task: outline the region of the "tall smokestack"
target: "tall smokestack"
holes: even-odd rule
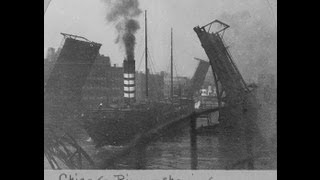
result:
[[[138,17],[142,12],[139,6],[139,0],[103,0],[107,5],[108,10],[107,11],[106,19],[108,23],[113,23],[118,34],[117,39],[116,37],[115,43],[119,44],[121,49],[124,45],[125,51],[125,60],[123,61],[124,75],[124,95],[125,101],[129,104],[135,101],[135,56],[134,52],[136,41],[135,34],[140,27],[139,22],[133,18]]]
[[[125,103],[130,104],[134,102],[135,102],[136,98],[135,97],[135,60],[131,59],[126,59],[123,61],[124,75],[124,97]]]

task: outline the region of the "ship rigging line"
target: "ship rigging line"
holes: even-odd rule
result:
[[[154,61],[153,55],[150,53],[149,48],[148,50],[150,61],[150,65],[151,63],[150,69],[154,68],[153,69],[155,74],[156,72],[156,67],[155,69],[156,65],[155,67],[153,60]]]
[[[151,71],[152,71],[152,67],[153,65],[154,74],[156,73],[155,62],[153,62],[154,58],[152,53],[151,52],[152,47],[151,47],[150,43],[149,43],[148,44],[147,52],[148,56],[148,63],[149,61],[151,65],[148,64],[148,68],[149,66]],[[151,38],[150,33],[147,33],[146,36],[147,36],[148,42],[151,42],[152,42],[152,36]]]
[[[177,82],[178,86],[182,85],[179,83],[181,83],[178,77],[178,73],[175,62],[173,62],[174,67],[175,71],[175,74],[177,78]]]
[[[137,70],[138,72],[140,70],[140,66],[141,66],[142,59],[144,56],[144,50],[141,56],[139,64]],[[142,39],[139,39],[138,45],[139,44],[143,43],[142,42]]]
[[[144,51],[142,55],[143,56],[141,56],[139,64],[137,69],[139,72],[140,69],[140,65],[141,67],[142,60],[144,56]]]
[[[151,64],[149,71],[150,69],[149,73],[152,74],[156,74],[156,70],[153,60],[154,59],[152,54],[150,52],[148,48],[148,51],[149,58],[150,66]],[[141,57],[140,60],[138,67],[138,71],[139,71],[142,63],[142,59],[143,59],[145,53],[143,52]],[[157,82],[153,82],[151,83],[156,83],[155,86],[156,84],[159,88],[159,84],[160,85],[158,81]],[[158,88],[157,89],[158,91]]]
[[[150,62],[151,67],[150,65],[151,74],[152,73],[154,69],[154,74],[156,74],[156,69],[153,61],[154,61],[153,55],[152,54],[149,50],[148,48],[148,51]],[[150,82],[152,83],[157,87],[156,90],[157,92],[161,92],[160,87],[161,87],[160,82],[156,79],[153,81]]]
[[[151,61],[149,61],[151,65],[153,65],[154,70],[156,70],[156,67],[155,69],[154,64],[152,60],[153,58],[152,54],[151,54],[149,49],[151,48],[149,48],[147,49],[148,53],[148,57],[150,57],[147,59]],[[141,58],[138,68],[139,69],[140,69],[141,61],[142,63],[142,58],[145,57],[145,49],[144,51]],[[152,67],[149,65],[148,68],[150,66],[150,69],[152,73]],[[150,74],[150,71],[149,72]]]
[[[175,70],[175,74],[177,78],[178,76],[178,72],[176,67],[176,63],[174,61],[173,63]]]

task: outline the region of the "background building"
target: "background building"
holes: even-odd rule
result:
[[[45,58],[44,59],[44,85],[46,85],[46,83],[53,68],[58,56],[58,53],[62,50],[59,48],[56,52],[54,48],[51,47],[47,49],[47,53]]]
[[[110,58],[107,56],[99,55],[95,61],[92,67],[89,75],[87,79],[86,83],[82,89],[82,101],[86,108],[91,109],[97,109],[101,102],[105,106],[112,104],[116,104],[122,102],[123,96],[123,68],[115,65],[111,66]]]
[[[148,77],[148,98],[149,100],[153,100],[155,101],[160,100],[164,98],[164,79],[163,74],[149,74]],[[136,72],[136,99],[137,101],[141,101],[145,100],[146,96],[146,77],[145,73],[141,72]]]
[[[173,85],[174,95],[180,96],[186,96],[188,95],[188,91],[191,85],[191,79],[187,77],[179,76],[174,76],[173,79]],[[170,74],[162,71],[161,73],[164,78],[164,97],[168,98],[170,97],[171,85],[171,78]]]
[[[89,109],[96,109],[99,105],[101,103],[106,106],[113,103],[120,103],[123,98],[123,68],[115,65],[111,66],[110,57],[102,55],[98,55],[94,63],[91,68],[90,72],[85,84],[82,89],[82,102],[85,107]],[[52,47],[48,48],[46,57],[44,59],[44,84],[45,86],[51,72],[54,67],[61,49],[56,50]]]
[[[216,93],[216,89],[215,82],[213,74],[211,67],[208,70],[208,71],[203,84],[202,89],[206,89],[209,96],[210,95],[214,95],[215,97]]]

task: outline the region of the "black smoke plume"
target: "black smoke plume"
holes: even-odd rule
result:
[[[136,42],[135,34],[140,27],[139,23],[137,20],[133,19],[137,17],[143,12],[139,8],[139,4],[138,0],[104,0],[104,1],[107,5],[107,13],[106,18],[107,22],[115,24],[115,28],[118,34],[117,39],[116,37],[115,43],[121,44],[120,45],[120,46],[124,46],[127,60],[134,60],[134,50]]]

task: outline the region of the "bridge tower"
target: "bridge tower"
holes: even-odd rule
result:
[[[227,168],[236,168],[232,165],[245,159],[249,169],[253,169],[253,145],[254,139],[259,138],[260,131],[257,125],[257,116],[258,112],[256,95],[255,94],[255,86],[247,86],[232,58],[223,40],[224,31],[230,26],[218,20],[215,20],[204,26],[200,27],[193,27],[209,60],[213,73],[216,82],[215,83],[217,87],[217,96],[220,103],[219,118],[219,147],[220,151],[228,155],[238,153],[238,157],[232,160],[235,162],[230,162],[225,164]]]
[[[195,31],[208,57],[213,73],[216,82],[215,82],[217,89],[217,94],[219,106],[225,107],[219,111],[219,121],[226,126],[234,127],[241,122],[241,118],[246,108],[244,104],[246,104],[248,95],[250,91],[239,71],[233,60],[231,55],[228,50],[223,40],[223,36],[226,29],[230,26],[218,20],[215,20],[202,27],[194,27],[194,31]],[[226,119],[226,121],[222,121]]]
[[[48,161],[53,169],[60,169],[62,163],[72,169],[83,168],[85,164],[87,169],[89,166],[93,166],[93,162],[87,154],[78,144],[76,140],[82,136],[84,132],[81,129],[82,122],[79,120],[81,112],[84,111],[82,104],[82,89],[90,72],[92,66],[99,52],[101,44],[90,41],[86,38],[74,35],[61,33],[64,36],[63,41],[63,46],[59,55],[44,87],[44,153]]]

